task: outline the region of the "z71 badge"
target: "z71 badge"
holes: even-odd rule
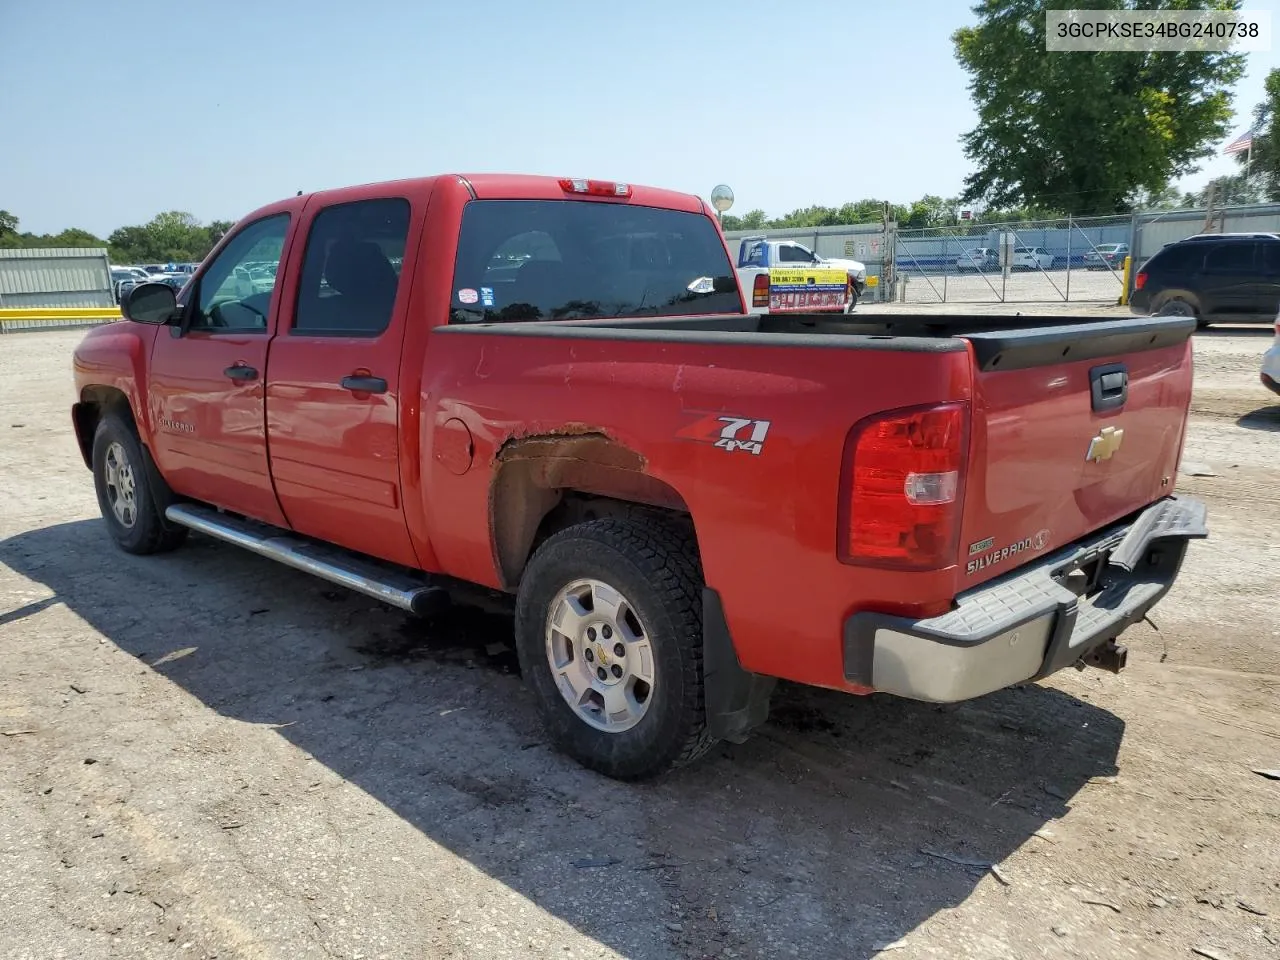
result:
[[[758,456],[762,452],[771,423],[770,421],[712,414],[703,418],[677,432],[676,436],[683,439],[707,443],[729,452],[744,451]]]

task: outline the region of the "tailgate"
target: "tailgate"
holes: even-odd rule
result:
[[[1068,544],[1173,492],[1192,386],[1191,334],[1196,327],[1192,318],[1153,317],[967,334],[974,363],[973,416],[959,551],[959,591],[1000,575],[1053,548]]]

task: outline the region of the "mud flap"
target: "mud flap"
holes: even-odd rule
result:
[[[749,732],[767,719],[770,698],[777,679],[752,673],[743,669],[736,655],[718,592],[711,588],[703,587],[703,651],[704,697],[708,730],[716,738],[735,743],[744,743]]]

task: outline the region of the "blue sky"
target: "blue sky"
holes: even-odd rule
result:
[[[169,209],[188,210],[203,220],[237,218],[260,204],[305,190],[456,170],[585,175],[666,186],[707,196],[715,183],[727,182],[736,192],[735,214],[757,207],[777,215],[799,206],[876,197],[905,203],[927,193],[954,195],[969,169],[957,139],[976,119],[948,37],[971,18],[968,0],[898,0],[894,2],[647,0],[643,3],[483,0],[460,3],[425,0],[217,0],[207,3],[82,0],[0,0],[0,207],[20,216],[23,228],[42,233],[76,225],[102,234]],[[1280,63],[1275,51],[1250,55],[1249,73],[1238,89],[1236,134],[1245,128],[1268,69]],[[1220,156],[1182,183],[1195,186],[1235,165]],[[1274,10],[1280,0],[1248,0],[1247,8]]]

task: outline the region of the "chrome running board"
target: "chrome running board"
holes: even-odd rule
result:
[[[449,602],[448,593],[443,587],[429,584],[407,572],[384,568],[374,561],[338,547],[302,539],[277,528],[225,514],[206,506],[183,503],[169,506],[164,514],[169,521],[235,545],[288,566],[418,615],[425,616],[438,610]]]

